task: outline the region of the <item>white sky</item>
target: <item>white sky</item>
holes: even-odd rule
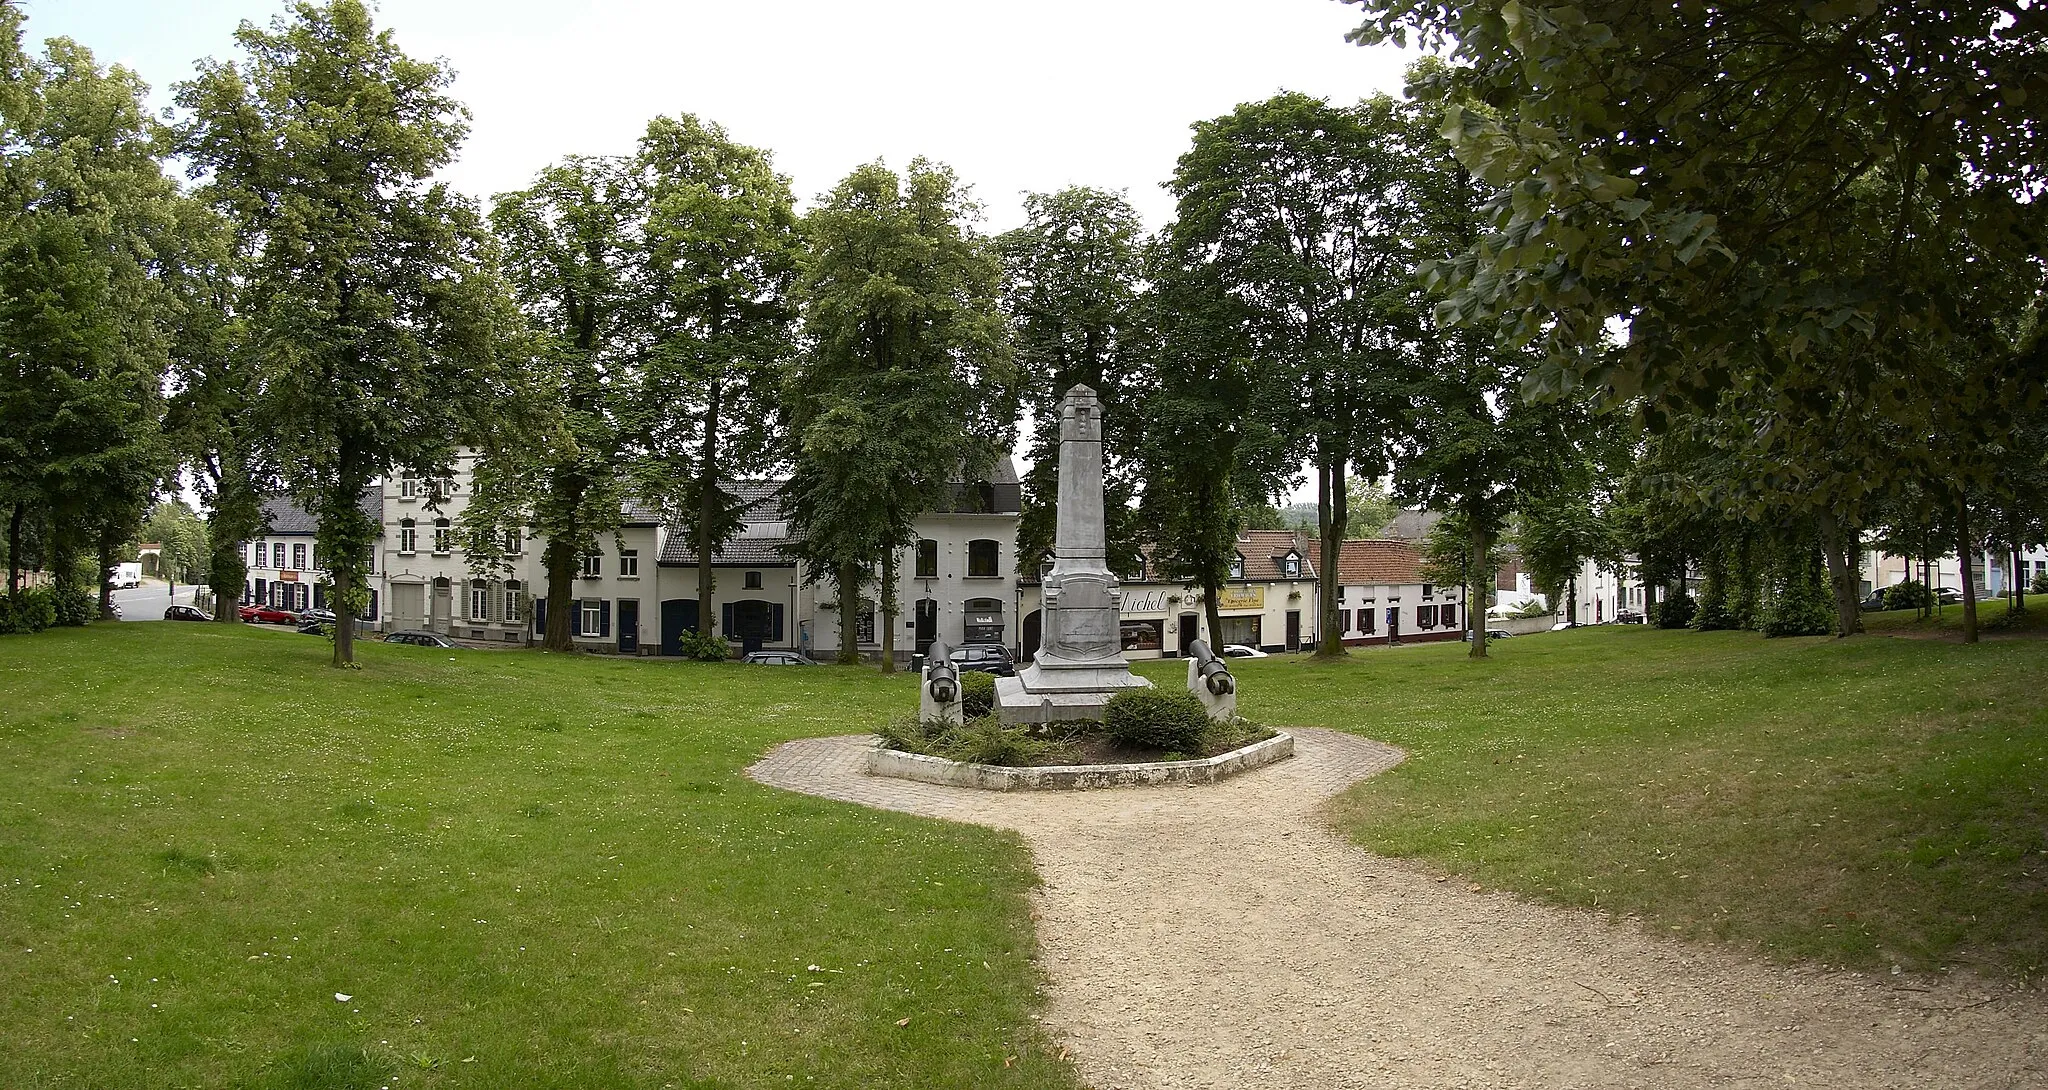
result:
[[[472,134],[447,179],[478,198],[525,185],[539,168],[564,154],[624,153],[655,114],[692,112],[725,125],[737,139],[769,149],[806,200],[826,190],[858,164],[880,157],[899,168],[919,153],[953,166],[987,206],[991,231],[1015,226],[1021,219],[1020,194],[1076,183],[1125,190],[1153,229],[1171,217],[1171,200],[1161,187],[1188,141],[1188,125],[1285,88],[1348,102],[1378,90],[1399,94],[1407,56],[1390,48],[1361,49],[1342,40],[1358,11],[1333,0],[1041,0],[1020,5],[909,0],[751,2],[587,0],[382,0],[376,12],[411,55],[447,58],[459,74],[453,92],[474,114]],[[244,18],[266,23],[285,6],[277,0],[24,0],[29,43],[64,34],[139,72],[165,106],[170,83],[188,77],[197,57],[234,57],[233,28]]]

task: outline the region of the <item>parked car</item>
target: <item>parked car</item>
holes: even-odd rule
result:
[[[1886,608],[1884,604],[1884,597],[1882,591],[1875,591],[1867,597],[1859,602],[1859,610],[1864,611],[1882,611]]]
[[[1222,654],[1226,657],[1241,658],[1256,658],[1269,657],[1269,653],[1252,646],[1237,644],[1223,646]]]
[[[277,624],[297,624],[298,617],[292,612],[262,605],[245,605],[238,608],[238,615],[242,621],[252,623]]]
[[[301,622],[297,627],[297,633],[320,636],[327,636],[332,634],[333,627],[331,622],[325,622],[313,619],[308,619]]]
[[[193,606],[185,605],[172,605],[165,610],[163,619],[169,621],[210,621],[212,618]]]
[[[982,672],[997,676],[1014,676],[1015,666],[1007,647],[999,644],[966,644],[951,650],[948,657],[958,672]]]
[[[1560,620],[1552,626],[1551,631],[1561,631],[1580,627],[1580,623],[1572,621]]]
[[[1643,612],[1631,609],[1621,609],[1615,614],[1614,623],[1625,624],[1643,624],[1647,621]]]
[[[789,651],[756,651],[745,654],[741,660],[743,664],[767,666],[816,666],[820,664],[802,653]]]
[[[330,610],[323,608],[313,608],[299,614],[300,623],[315,621],[332,624],[336,619],[336,615]]]
[[[1487,637],[1490,641],[1511,638],[1514,634],[1505,629],[1487,628]],[[1472,636],[1468,629],[1460,638],[1465,642],[1470,642]]]
[[[1936,594],[1938,602],[1943,605],[1960,605],[1963,601],[1963,596],[1960,590],[1953,588],[1938,588]]]
[[[438,633],[422,630],[403,630],[390,633],[383,637],[383,642],[444,649],[455,648],[454,643]]]

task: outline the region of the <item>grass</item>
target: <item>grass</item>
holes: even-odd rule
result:
[[[1072,1087],[1072,1070],[1050,1056],[1033,1019],[1038,980],[1025,892],[1034,880],[1021,841],[999,832],[866,810],[757,787],[736,773],[777,740],[863,729],[915,700],[912,681],[853,669],[790,670],[367,645],[361,673],[326,669],[326,643],[278,632],[160,624],[99,626],[0,641],[0,1087],[346,1087]]]
[[[2048,954],[2048,641],[1998,638],[1972,647],[1940,640],[1888,638],[1764,640],[1750,633],[1700,633],[1611,626],[1499,641],[1487,662],[1468,662],[1462,643],[1360,652],[1338,665],[1291,657],[1237,663],[1244,713],[1264,722],[1353,730],[1406,747],[1410,761],[1340,797],[1332,816],[1356,841],[1377,852],[1424,860],[1447,874],[1567,904],[1632,916],[1669,933],[1725,940],[1775,955],[1872,969],[1955,970],[2040,982]],[[1164,684],[1171,670],[1146,668]]]
[[[1932,617],[1922,620],[1914,610],[1902,610],[1863,614],[1865,626],[1870,633],[1888,635],[1917,635],[1954,638],[1962,632],[1964,608],[1957,604],[1940,606]],[[2029,595],[2028,609],[2008,617],[2008,601],[2001,597],[1984,599],[1977,603],[1980,634],[1985,637],[1995,637],[2006,634],[2033,633],[2048,630],[2048,596]]]

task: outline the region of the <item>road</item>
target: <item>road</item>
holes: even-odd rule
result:
[[[192,605],[197,587],[189,584],[178,584],[174,598],[167,583],[147,578],[140,587],[114,590],[113,597],[124,621],[161,621],[166,610],[172,603]]]

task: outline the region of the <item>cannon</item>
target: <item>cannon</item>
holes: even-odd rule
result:
[[[1229,721],[1236,717],[1236,689],[1235,680],[1223,658],[1215,654],[1204,641],[1196,640],[1191,643],[1188,664],[1188,690],[1201,699],[1212,721]]]
[[[950,649],[942,644],[933,644],[928,662],[924,669],[920,686],[920,720],[927,722],[936,721],[958,723],[963,719],[962,694],[958,670],[950,658]]]

